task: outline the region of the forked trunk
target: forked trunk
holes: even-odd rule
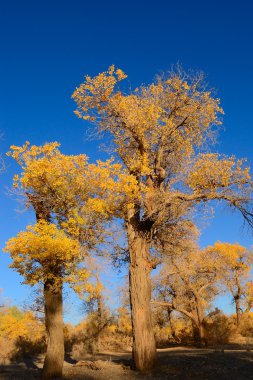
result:
[[[149,259],[149,245],[145,237],[140,233],[130,224],[128,226],[128,236],[130,259],[129,279],[130,287],[130,296],[131,312],[133,336],[133,359],[135,368],[143,372],[150,370],[154,365],[156,358],[156,347],[154,333],[152,324],[151,305],[151,283]]]
[[[46,380],[58,377],[62,377],[62,373],[64,360],[64,347],[63,324],[62,290],[62,284],[53,284],[48,281],[44,286],[45,312],[45,320],[47,335],[47,350],[43,368],[42,377],[43,380]]]

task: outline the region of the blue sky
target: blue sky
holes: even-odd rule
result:
[[[47,141],[61,141],[63,153],[86,153],[93,160],[104,155],[99,151],[99,142],[85,141],[84,122],[77,119],[73,113],[75,105],[71,99],[72,92],[86,74],[92,75],[102,71],[112,64],[125,70],[134,86],[151,81],[156,74],[169,68],[179,61],[185,68],[200,69],[204,71],[211,86],[215,87],[225,109],[224,128],[220,135],[219,144],[214,148],[221,152],[247,158],[252,165],[252,146],[253,135],[252,122],[253,83],[252,18],[253,4],[251,0],[211,0],[183,0],[179,2],[167,0],[153,2],[141,1],[95,1],[91,2],[78,0],[25,1],[11,0],[1,2],[0,19],[0,129],[3,135],[0,145],[0,150],[4,154],[11,144],[22,145],[26,139],[35,144],[41,144]],[[1,175],[0,202],[0,247],[4,246],[5,241],[33,220],[33,213],[16,213],[16,201],[6,195],[6,187],[11,186],[11,179],[17,168],[14,162],[6,158],[6,172]],[[237,241],[249,247],[252,243],[252,237],[242,226],[241,216],[219,206],[216,216],[204,230],[201,237],[201,245],[211,244],[218,239],[232,242]],[[7,255],[1,254],[0,277],[0,288],[4,288],[5,296],[11,298],[15,303],[22,302],[28,293],[28,288],[20,285],[20,277],[7,267],[10,261]]]

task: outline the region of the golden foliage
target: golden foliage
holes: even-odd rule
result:
[[[0,313],[0,337],[2,338],[4,337],[9,339],[15,341],[20,338],[28,339],[34,342],[39,342],[42,338],[44,333],[44,329],[43,324],[40,323],[31,312],[27,312],[23,313],[14,307],[12,308],[8,308]]]
[[[122,169],[122,165],[115,163],[110,159],[104,162],[98,160],[96,164],[89,164],[88,159],[86,155],[64,155],[58,149],[60,144],[55,142],[47,144],[43,146],[31,146],[27,141],[22,147],[12,146],[8,155],[13,157],[23,169],[21,175],[15,175],[13,180],[14,187],[25,191],[28,196],[28,203],[36,206],[36,201],[41,204],[43,202],[52,214],[56,214],[62,225],[70,234],[79,234],[75,229],[76,227],[91,223],[96,224],[96,220],[105,219],[110,217],[115,214],[115,210],[119,209],[118,205],[123,204],[122,209],[127,208],[127,201],[129,202],[136,197],[136,179],[128,174]]]
[[[215,199],[218,190],[228,191],[228,189],[235,185],[241,188],[246,184],[250,182],[251,176],[250,178],[249,167],[244,167],[244,160],[236,160],[234,156],[229,157],[221,156],[217,154],[203,154],[198,156],[196,161],[193,166],[193,167],[188,176],[186,182],[191,189],[205,193],[207,191],[212,195],[212,191]]]
[[[217,264],[220,274],[220,281],[231,294],[235,300],[240,303],[240,314],[251,309],[253,305],[252,288],[252,281],[249,280],[250,276],[250,272],[252,267],[253,257],[252,251],[249,250],[237,243],[223,243],[219,241],[214,244],[214,245],[207,248],[207,253],[216,256]]]
[[[223,243],[219,241],[212,246],[207,247],[206,252],[210,255],[215,255],[217,263],[219,267],[221,281],[229,288],[232,293],[237,293],[237,289],[236,291],[235,288],[242,287],[245,282],[248,278],[250,273],[251,267],[253,260],[252,252],[248,250],[244,247],[237,243]]]
[[[11,267],[16,269],[25,278],[25,282],[33,285],[40,281],[65,281],[72,285],[78,294],[86,293],[90,297],[100,288],[87,281],[89,274],[84,262],[87,254],[95,245],[103,242],[104,236],[104,223],[116,214],[120,204],[122,204],[121,211],[125,212],[131,199],[136,197],[136,181],[134,177],[127,175],[120,164],[113,163],[112,159],[105,162],[99,161],[95,164],[89,164],[87,156],[83,155],[72,156],[64,155],[59,150],[59,143],[55,142],[39,146],[31,146],[28,141],[22,146],[12,146],[8,155],[13,157],[22,168],[21,174],[14,176],[14,187],[24,192],[27,198],[27,203],[34,208],[38,222],[33,226],[28,226],[26,231],[20,232],[16,237],[9,240],[6,245],[5,251],[10,252],[13,262]]]
[[[124,76],[117,77],[114,66],[106,71],[92,78],[87,76],[84,81],[74,92],[72,96],[77,105],[76,115],[95,124],[101,133],[108,132],[113,139],[115,150],[121,159],[128,174],[132,174],[136,179],[139,192],[135,190],[137,196],[129,202],[128,220],[135,214],[135,220],[151,225],[159,235],[159,229],[165,221],[170,219],[171,224],[177,225],[198,203],[214,199],[222,200],[239,209],[245,218],[252,224],[252,214],[248,211],[247,204],[251,190],[251,179],[248,168],[243,160],[236,160],[234,156],[229,157],[209,153],[197,154],[199,149],[203,150],[208,142],[214,142],[215,128],[221,124],[220,115],[224,114],[220,104],[220,100],[213,95],[211,91],[207,90],[201,74],[189,75],[180,69],[160,77],[149,85],[143,85],[130,92],[122,91],[118,85]]]
[[[33,226],[28,226],[26,231],[20,232],[16,237],[9,239],[4,249],[5,252],[9,252],[13,261],[10,267],[18,271],[25,279],[25,283],[32,285],[42,281],[44,282],[59,278],[64,278],[66,282],[74,279],[72,273],[76,268],[77,264],[83,259],[83,252],[78,241],[70,238],[63,231],[58,229],[55,224],[51,224],[41,220]]]
[[[219,99],[214,99],[210,91],[204,91],[201,87],[200,78],[188,79],[180,75],[173,75],[168,78],[158,78],[157,82],[136,89],[127,96],[115,86],[126,75],[116,76],[114,70],[109,70],[93,78],[87,76],[82,84],[73,92],[73,98],[77,104],[76,114],[80,117],[93,122],[98,122],[100,130],[110,131],[113,135],[117,150],[130,172],[142,175],[152,175],[154,179],[158,175],[159,167],[170,171],[172,160],[175,171],[177,164],[175,159],[181,157],[177,165],[181,167],[182,156],[184,160],[193,154],[194,146],[202,144],[205,133],[209,131],[211,125],[220,123],[217,116],[223,112],[219,105]]]

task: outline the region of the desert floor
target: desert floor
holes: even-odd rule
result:
[[[158,349],[158,361],[154,370],[150,373],[144,375],[134,371],[131,368],[131,354],[128,352],[117,353],[111,352],[104,352],[94,356],[85,356],[81,361],[77,362],[67,357],[64,366],[64,380],[98,380],[152,379],[195,380],[249,380],[253,379],[253,351],[242,347],[235,349],[230,347],[223,350],[207,349],[201,349],[185,347],[172,347],[174,348]],[[32,359],[28,358],[20,362],[0,366],[0,380],[31,380],[40,378],[43,356]]]

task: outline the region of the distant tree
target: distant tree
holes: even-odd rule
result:
[[[0,289],[0,308],[4,307],[4,300],[2,296],[3,289]]]
[[[23,308],[25,311],[29,311],[33,312],[37,319],[44,322],[45,318],[45,305],[43,292],[43,288],[41,284],[38,285],[40,286],[35,287],[30,294],[26,300],[24,301]]]
[[[242,160],[236,160],[234,156],[230,157],[207,153],[198,154],[208,143],[213,141],[215,127],[221,123],[219,115],[223,113],[219,102],[205,86],[202,75],[188,75],[180,69],[163,76],[158,77],[156,81],[147,86],[143,85],[132,91],[120,90],[118,83],[126,77],[123,71],[112,66],[108,70],[94,77],[86,76],[84,82],[73,92],[73,98],[77,104],[76,116],[96,125],[99,133],[110,133],[113,148],[123,164],[128,174],[134,178],[138,191],[130,199],[126,195],[124,211],[119,204],[117,216],[124,218],[128,239],[128,250],[130,262],[130,299],[132,314],[133,338],[133,357],[136,368],[142,371],[150,370],[156,359],[156,350],[150,303],[151,297],[151,272],[158,262],[151,260],[154,247],[160,240],[161,234],[167,237],[166,245],[175,246],[174,236],[183,236],[185,224],[189,224],[186,215],[200,203],[215,199],[226,202],[231,206],[237,208],[250,223],[252,223],[252,215],[249,211],[251,177]]]
[[[87,315],[86,321],[90,327],[90,340],[91,342],[90,347],[93,354],[99,351],[100,345],[101,336],[103,333],[112,322],[113,320],[113,316],[106,302],[105,289],[100,279],[100,272],[102,269],[94,262],[90,264],[90,268],[93,266],[92,274],[93,280],[89,289],[85,288],[84,293],[86,292],[87,296],[83,301],[83,307]]]
[[[248,250],[244,247],[236,243],[235,244],[227,243],[217,242],[212,246],[208,247],[207,254],[216,255],[220,270],[220,282],[225,286],[225,290],[229,292],[232,296],[233,301],[235,305],[236,315],[236,322],[237,328],[239,328],[242,315],[252,309],[253,305],[253,283],[250,279],[250,272],[252,268],[253,259],[253,255],[252,251]]]
[[[123,335],[124,336],[132,337],[132,330],[131,313],[130,306],[128,277],[126,276],[123,280],[123,284],[120,285],[119,290],[119,302],[120,306],[119,307],[116,311],[117,327],[117,331],[118,333]]]
[[[155,282],[155,304],[168,308],[168,315],[174,310],[181,313],[191,320],[194,328],[197,333],[198,342],[202,345],[207,345],[205,327],[206,322],[210,316],[217,312],[216,310],[210,310],[211,303],[219,292],[217,283],[219,276],[217,265],[215,258],[207,254],[206,250],[201,250],[196,247],[185,251],[180,254],[171,256],[163,266]]]

